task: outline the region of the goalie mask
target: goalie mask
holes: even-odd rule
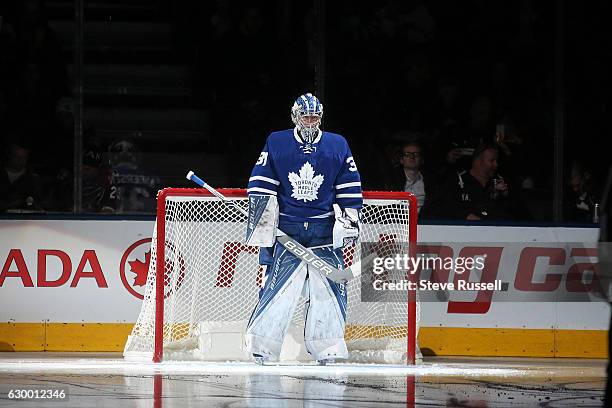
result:
[[[323,114],[323,105],[315,96],[310,93],[308,93],[297,98],[291,110],[291,119],[298,129],[300,135],[305,142],[312,143],[318,135]]]

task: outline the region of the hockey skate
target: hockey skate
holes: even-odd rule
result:
[[[316,360],[317,365],[320,366],[326,366],[328,364],[332,364],[334,363],[334,359],[322,359],[320,360]]]

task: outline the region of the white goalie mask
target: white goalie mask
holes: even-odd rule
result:
[[[310,93],[307,93],[297,98],[291,109],[291,117],[298,130],[300,135],[305,142],[312,143],[318,135],[323,114],[323,105],[315,96]]]

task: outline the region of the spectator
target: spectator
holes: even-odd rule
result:
[[[30,151],[23,143],[11,142],[7,147],[4,160],[0,174],[0,212],[5,212],[9,210],[28,210],[30,211],[41,210],[41,204],[42,187],[40,178],[37,174],[33,172],[28,163]]]
[[[90,126],[83,131],[84,146],[82,154],[81,174],[82,178],[81,209],[85,212],[114,212],[117,189],[111,189],[111,182],[112,176],[107,156],[103,152],[103,148],[94,128]],[[44,208],[48,210],[64,212],[74,210],[74,200],[73,196],[74,180],[72,164],[72,147],[68,144],[59,144],[59,139],[58,144],[66,150],[49,154],[59,162],[50,168],[48,164],[38,167],[48,174],[47,180],[43,179],[43,188],[46,194]],[[51,146],[43,146],[42,151],[48,154],[54,151]]]
[[[582,163],[575,161],[572,166],[568,184],[570,188],[565,206],[565,214],[564,218],[566,221],[589,222],[594,222],[594,209],[597,202],[597,195],[594,191],[591,171],[585,167]]]
[[[518,205],[510,194],[508,184],[497,172],[498,166],[497,162],[498,154],[498,147],[491,144],[483,144],[475,149],[470,170],[459,172],[448,177],[437,194],[431,199],[431,207],[427,209],[433,217],[446,219],[479,220],[505,220],[516,219],[520,214]]]
[[[84,212],[99,212],[114,213],[118,199],[118,191],[117,186],[112,185],[113,178],[109,167],[103,165],[102,154],[95,146],[89,146],[83,152],[82,175],[82,207]]]
[[[423,174],[424,156],[423,150],[421,144],[416,142],[408,142],[403,145],[400,154],[399,162],[400,166],[395,169],[391,190],[411,192],[416,196],[418,205],[418,211],[420,212],[426,200],[428,188],[426,184],[426,179]]]
[[[111,184],[117,188],[117,211],[126,213],[133,212],[154,212],[156,203],[155,196],[159,182],[157,177],[151,175],[141,166],[140,159],[141,155],[136,145],[132,142],[128,140],[119,140],[109,145],[110,162],[112,174]]]

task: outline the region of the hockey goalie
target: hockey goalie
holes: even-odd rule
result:
[[[359,232],[359,215],[363,203],[360,176],[346,140],[341,135],[320,130],[324,107],[314,95],[307,93],[297,98],[291,109],[291,116],[295,128],[271,133],[253,169],[248,183],[249,209],[246,244],[259,247],[259,261],[265,272],[258,302],[251,315],[246,330],[246,348],[258,364],[278,360],[283,342],[300,297],[305,299],[305,317],[304,338],[306,350],[321,365],[349,357],[344,337],[347,306],[346,284],[334,282],[291,253],[276,240],[280,230],[311,250],[334,267],[343,268],[342,248],[357,240]]]

